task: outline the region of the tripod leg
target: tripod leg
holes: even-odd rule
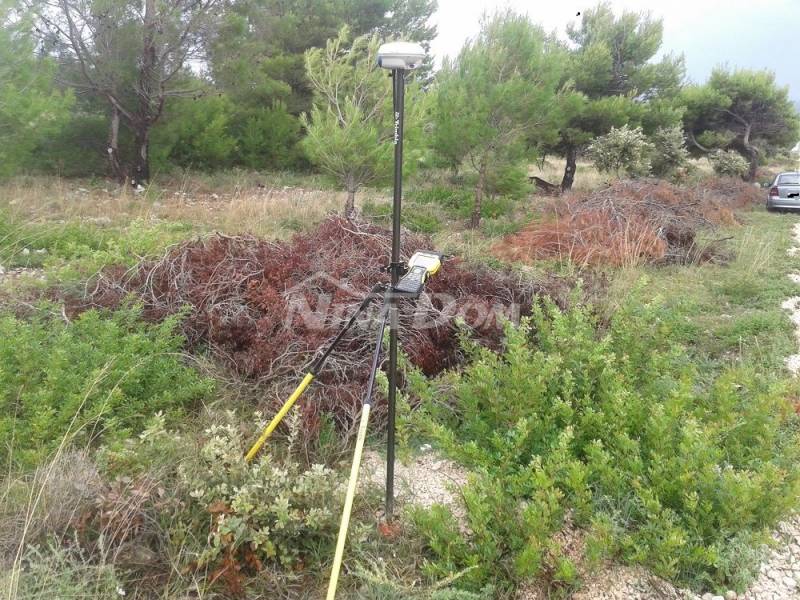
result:
[[[387,315],[385,309],[377,334],[371,371],[364,400],[354,454],[340,527],[337,539],[337,543],[326,600],[334,600],[341,567],[349,522],[353,504],[366,434],[372,399],[372,394],[382,346]]]
[[[362,411],[358,434],[346,497],[341,520],[337,543],[326,600],[334,600],[343,557],[345,542],[352,508],[363,449],[371,406],[368,404],[364,404]]]
[[[246,461],[251,462],[269,437],[297,400],[307,388],[316,376],[329,356],[347,332],[354,324],[357,318],[375,298],[375,294],[383,288],[383,284],[378,284],[373,287],[343,328],[339,332],[320,357],[312,363],[310,370],[298,386],[264,430],[255,443],[246,454]]]
[[[256,442],[250,449],[245,457],[247,462],[251,462],[255,456],[272,433],[297,400],[314,379],[314,373],[308,373],[264,430]]]

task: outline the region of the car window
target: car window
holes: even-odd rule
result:
[[[800,174],[788,174],[779,176],[779,185],[800,185]]]

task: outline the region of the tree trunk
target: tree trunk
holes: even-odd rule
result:
[[[752,124],[747,124],[745,130],[743,138],[743,145],[749,160],[749,169],[746,177],[746,181],[751,182],[755,181],[757,172],[759,153],[757,148],[750,143],[750,139],[752,128]]]
[[[150,128],[148,124],[137,124],[135,134],[135,147],[136,151],[134,171],[131,182],[134,187],[139,185],[146,186],[150,179],[149,164],[149,130]]]
[[[160,116],[164,101],[163,88],[159,89],[158,58],[156,47],[156,37],[159,26],[157,4],[156,0],[145,0],[144,5],[142,47],[137,86],[138,107],[135,114],[133,126],[135,138],[135,148],[134,171],[132,175],[132,186],[146,186],[150,179],[149,164],[149,140],[150,128]]]
[[[561,190],[566,191],[570,190],[573,184],[576,170],[577,152],[577,148],[573,145],[568,145],[566,152],[566,164],[564,173],[561,184]]]
[[[752,150],[748,150],[749,154],[749,168],[746,177],[746,182],[754,182],[756,179],[759,160],[758,159],[758,153]]]
[[[479,171],[479,175],[475,190],[475,198],[470,223],[470,228],[476,228],[480,225],[482,204],[486,175],[486,168],[482,165]]]
[[[107,151],[111,175],[121,183],[124,183],[126,178],[125,173],[120,161],[118,144],[119,140],[119,133],[120,117],[118,109],[112,105],[112,111],[109,129],[109,134]]]
[[[346,201],[344,209],[344,214],[345,218],[350,219],[354,216],[355,212],[355,196],[356,190],[352,188],[348,188]]]

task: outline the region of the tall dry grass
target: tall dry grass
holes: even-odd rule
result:
[[[238,184],[224,181],[216,188],[213,180],[185,178],[168,181],[166,187],[154,184],[143,190],[137,190],[110,182],[90,183],[53,177],[19,177],[0,185],[0,209],[25,222],[56,222],[79,221],[111,226],[122,226],[134,220],[157,221],[177,221],[189,223],[201,230],[222,230],[232,233],[248,232],[274,238],[284,238],[296,231],[311,227],[332,213],[340,212],[346,199],[343,192],[302,186],[274,185],[267,183]],[[383,197],[383,193],[373,190],[365,190],[356,195],[357,204]]]

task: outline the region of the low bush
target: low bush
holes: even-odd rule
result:
[[[422,204],[434,203],[451,210],[462,210],[470,212],[473,195],[471,191],[460,187],[455,187],[440,185],[435,185],[430,187],[423,187],[411,190],[406,195],[408,200]]]
[[[545,576],[555,588],[568,588],[575,584],[575,567],[555,538],[568,517],[586,530],[594,556],[615,555],[625,561],[643,564],[659,575],[696,588],[716,588],[742,585],[742,546],[751,547],[764,539],[764,532],[796,505],[800,491],[798,418],[786,395],[786,385],[745,368],[727,368],[708,384],[685,350],[673,341],[682,325],[675,315],[657,305],[646,305],[631,299],[599,334],[596,320],[582,307],[564,312],[547,303],[519,328],[508,327],[505,348],[500,353],[469,344],[465,348],[472,361],[460,376],[450,375],[445,385],[410,377],[425,403],[419,419],[445,450],[478,472],[465,491],[467,534],[443,508],[417,513],[414,521],[429,541],[428,573],[435,576],[475,566],[466,576],[476,587],[490,582],[504,588],[531,576]]]
[[[155,326],[139,321],[140,311],[128,308],[109,315],[96,311],[89,311],[67,324],[61,317],[44,311],[27,321],[10,315],[0,316],[0,431],[0,436],[5,442],[0,449],[0,459],[6,464],[28,466],[37,464],[64,441],[80,445],[128,436],[140,429],[150,414],[161,410],[171,417],[176,417],[212,391],[212,383],[184,364],[179,354],[185,339],[175,333],[179,320],[177,315]]]
[[[660,128],[650,137],[653,145],[652,163],[651,170],[653,175],[657,177],[674,177],[689,164],[689,152],[686,146],[683,130],[680,126],[668,128]]]
[[[747,161],[742,155],[735,151],[729,150],[718,150],[713,152],[708,156],[715,173],[721,176],[734,177],[742,177],[748,172],[749,166]]]
[[[624,175],[631,177],[647,176],[651,171],[651,158],[656,148],[647,138],[640,127],[630,128],[625,124],[622,128],[612,128],[608,134],[596,138],[588,148],[588,152],[593,161],[596,168],[601,172],[607,172],[615,174],[618,178]]]
[[[205,529],[211,523],[207,542],[197,556],[196,567],[211,570],[210,581],[222,578],[232,592],[241,592],[246,573],[254,574],[270,564],[279,565],[285,569],[302,569],[307,561],[314,564],[332,554],[339,523],[340,505],[344,482],[340,475],[322,465],[314,465],[306,469],[291,457],[291,450],[283,457],[276,457],[264,451],[253,464],[248,464],[243,457],[251,441],[244,436],[231,417],[227,423],[213,426],[205,431],[205,440],[196,457],[180,464],[178,480],[188,503],[182,518],[191,517],[190,529],[198,529],[197,539],[204,539]],[[354,524],[351,539],[359,540],[358,524]]]

